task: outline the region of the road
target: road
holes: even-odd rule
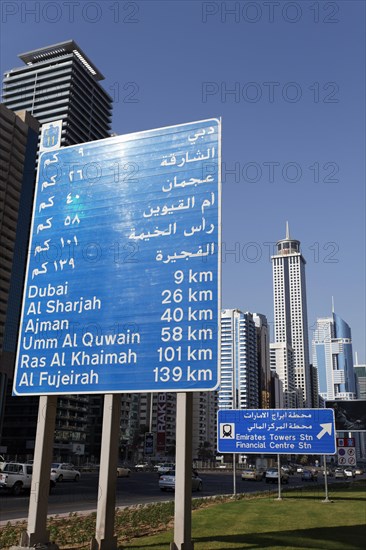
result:
[[[83,473],[80,482],[62,482],[57,484],[49,497],[48,513],[52,515],[85,511],[96,510],[98,490],[98,473]],[[158,487],[158,474],[151,472],[132,472],[130,478],[122,478],[116,479],[117,496],[116,501],[117,506],[124,506],[170,500],[174,500],[174,492],[161,492]],[[233,494],[233,477],[231,472],[204,472],[199,474],[203,481],[203,491],[199,493],[193,493],[193,496],[211,496],[223,494]],[[23,518],[27,518],[30,494],[23,494],[17,497],[12,495],[0,492],[0,518],[2,523],[6,521]],[[242,481],[238,472],[236,484],[238,493],[261,491],[275,489],[278,485],[268,485],[263,481]],[[307,485],[311,482],[301,482],[301,477],[295,475],[290,477],[289,486]],[[323,478],[313,485],[323,486]]]

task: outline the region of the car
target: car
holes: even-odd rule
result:
[[[158,465],[157,471],[159,475],[161,475],[175,469],[175,464],[166,462],[167,463],[162,463]]]
[[[76,470],[73,464],[67,463],[51,463],[51,473],[54,473],[56,476],[56,480],[59,482],[66,480],[71,480],[76,482],[79,481],[81,476],[80,471]]]
[[[263,480],[264,474],[263,470],[253,468],[249,468],[242,471],[241,475],[241,479],[244,480],[250,480],[259,481]]]
[[[91,463],[85,463],[81,468],[80,466],[80,471],[85,472],[91,472],[98,471],[100,466],[99,464]]]
[[[32,481],[33,465],[25,463],[9,462],[4,467],[0,474],[0,488],[9,491],[16,496],[20,495],[23,490],[30,491]],[[56,484],[56,476],[51,471],[50,478],[50,484],[49,488],[51,490]]]
[[[169,491],[167,490],[175,491],[175,470],[171,470],[159,476],[159,487],[161,491]],[[192,473],[192,491],[196,491],[198,492],[202,490],[203,485],[202,480],[194,470]]]
[[[355,474],[358,475],[363,475],[364,473],[364,469],[361,467],[356,467],[355,470]]]
[[[343,468],[336,468],[334,472],[334,476],[335,478],[339,478],[344,479],[346,477],[346,473],[345,475]]]
[[[354,469],[350,467],[346,468],[344,470],[345,477],[349,477],[354,478],[356,474]]]
[[[139,463],[133,468],[137,471],[146,471],[150,470],[150,465],[146,462],[142,463]]]
[[[301,476],[301,480],[304,481],[317,481],[317,472],[313,470],[308,469],[304,469]]]
[[[303,472],[303,468],[302,466],[298,466],[296,470],[297,473],[301,473]]]
[[[117,477],[130,477],[131,472],[130,468],[126,467],[125,467],[119,466],[121,467],[117,467]]]
[[[332,477],[334,476],[334,472],[331,468],[327,468],[326,471],[328,477]],[[322,475],[325,476],[325,470],[326,469],[322,468]]]
[[[266,470],[265,475],[265,480],[267,484],[271,483],[275,483],[278,482],[278,469],[276,468],[270,468]],[[289,482],[289,475],[281,469],[281,474],[280,479],[281,477],[281,483],[285,484]]]
[[[288,474],[288,475],[292,475],[294,472],[293,468],[289,465],[283,465],[282,467],[281,465],[281,470]]]

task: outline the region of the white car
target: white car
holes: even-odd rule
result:
[[[266,470],[265,475],[265,480],[267,484],[270,483],[278,483],[278,468],[270,468]],[[281,475],[280,473],[281,479],[281,483],[284,484],[289,482],[289,475],[285,472],[281,470]]]
[[[64,480],[71,480],[77,482],[81,476],[80,471],[76,470],[72,464],[68,463],[51,463],[51,474],[56,474],[56,479],[59,483]]]
[[[140,463],[136,465],[134,467],[136,471],[148,471],[150,469],[150,465],[147,463]]]
[[[241,474],[241,478],[243,481],[250,480],[259,481],[263,480],[264,476],[264,472],[258,469],[250,468],[243,470]]]
[[[159,477],[159,487],[161,491],[175,490],[175,471],[171,470],[163,474]],[[202,479],[194,472],[192,472],[192,491],[202,491]]]
[[[173,463],[162,463],[158,465],[157,471],[159,475],[166,473],[175,469],[175,464]]]
[[[130,477],[131,472],[130,468],[124,467],[117,467],[117,477]]]

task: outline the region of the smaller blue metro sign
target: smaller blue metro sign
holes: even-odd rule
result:
[[[335,454],[336,450],[335,425],[333,409],[244,409],[242,410],[219,410],[218,415],[218,449],[219,453],[294,454]]]

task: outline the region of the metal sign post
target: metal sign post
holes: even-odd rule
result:
[[[325,499],[321,502],[327,503],[332,502],[329,500],[328,493],[328,485],[327,468],[326,459],[326,455],[323,455],[324,474],[325,488]]]
[[[277,500],[282,500],[281,491],[281,467],[280,454],[277,454],[278,472],[278,496]]]

